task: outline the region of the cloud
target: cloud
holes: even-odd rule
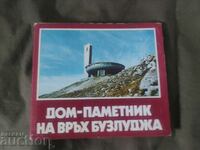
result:
[[[49,44],[43,44],[40,51],[41,55],[41,58],[44,59],[50,59],[52,61],[61,61],[65,58],[73,55],[71,54],[73,53],[71,49],[68,47],[64,45],[51,44],[47,43]]]
[[[84,75],[79,74],[81,75],[66,76],[68,75],[64,76],[40,76],[39,83],[39,95],[45,94],[48,93],[59,90],[77,81],[81,80],[84,76]]]

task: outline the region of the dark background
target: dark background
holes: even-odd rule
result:
[[[31,93],[32,46],[32,27],[34,22],[64,22],[69,23],[108,22],[116,23],[141,22],[160,22],[164,23],[165,52],[166,56],[167,69],[170,99],[170,107],[173,132],[172,137],[148,138],[120,138],[98,139],[62,140],[52,141],[53,149],[88,150],[122,150],[157,150],[196,150],[200,148],[200,121],[199,117],[200,113],[200,37],[200,0],[105,0],[0,0],[0,132],[22,132],[28,135],[29,123],[29,117]],[[6,146],[0,145],[0,149],[48,149],[48,146]]]

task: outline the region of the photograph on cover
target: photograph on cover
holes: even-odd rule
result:
[[[69,99],[104,98],[102,99],[111,98],[153,98],[160,97],[160,86],[158,65],[156,37],[154,28],[122,29],[47,29],[40,29],[39,42],[37,93],[38,99]]]

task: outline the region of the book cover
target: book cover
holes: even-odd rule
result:
[[[54,139],[81,138],[118,137],[139,137],[168,136],[171,134],[169,114],[168,93],[165,60],[162,27],[162,23],[141,23],[107,24],[91,24],[40,23],[34,25],[33,61],[32,84],[31,121],[30,135],[31,139],[38,138]]]

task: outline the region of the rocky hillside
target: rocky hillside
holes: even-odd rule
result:
[[[157,73],[156,60],[157,59],[153,56],[150,55],[145,58],[141,60],[140,64],[131,67],[127,69],[122,70],[122,71],[115,75],[110,76],[98,77],[94,77],[83,79],[68,86],[58,91],[53,92],[49,94],[46,94],[39,97],[42,98],[57,98],[80,97],[122,97],[145,96],[155,96],[159,95],[158,80]]]

